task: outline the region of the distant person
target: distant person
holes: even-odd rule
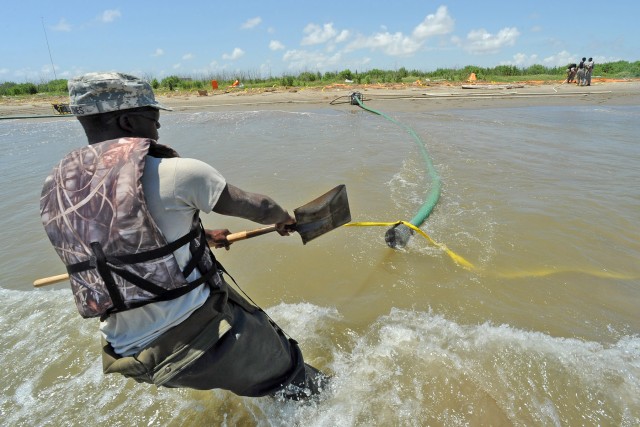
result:
[[[586,86],[590,86],[591,84],[591,80],[594,67],[594,63],[593,58],[590,57],[586,63],[585,64],[585,82]]]
[[[41,199],[41,214],[45,229],[56,251],[66,265],[77,309],[84,318],[100,318],[99,328],[103,339],[103,371],[166,387],[181,387],[201,390],[224,389],[242,396],[280,395],[297,400],[319,393],[326,379],[318,370],[304,363],[300,348],[261,309],[248,302],[224,281],[222,267],[216,260],[206,241],[217,247],[229,247],[228,230],[205,230],[200,223],[199,211],[239,217],[263,224],[275,224],[280,235],[288,235],[295,220],[288,212],[268,196],[247,192],[230,184],[211,166],[199,160],[179,157],[172,148],[157,143],[160,111],[168,109],[156,101],[151,86],[137,77],[119,73],[90,73],[69,81],[70,108],[84,129],[89,145],[75,150],[62,159],[45,182]],[[251,268],[251,260],[245,260],[245,268]]]
[[[577,68],[577,64],[573,63],[572,63],[568,65],[566,72],[567,72],[567,76],[566,83],[570,83],[574,82],[576,76]]]
[[[582,58],[581,62],[578,64],[577,75],[577,84],[580,86],[584,86],[582,85],[586,84],[585,79],[585,64],[586,58]]]

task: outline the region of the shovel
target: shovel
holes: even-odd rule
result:
[[[328,192],[306,204],[294,210],[294,215],[297,222],[288,229],[298,232],[304,244],[351,221],[350,211],[347,197],[346,186],[342,184],[337,186]],[[265,227],[248,231],[244,231],[227,235],[227,241],[231,243],[266,234],[276,231],[276,225]],[[68,273],[39,279],[33,282],[33,287],[42,287],[69,279]]]
[[[326,233],[351,221],[350,211],[348,201],[346,189],[346,185],[339,185],[328,192],[308,203],[294,210],[294,215],[297,222],[288,229],[297,232],[301,237],[304,244]],[[227,241],[231,243],[276,231],[276,226],[272,225],[258,229],[234,233],[227,235]]]

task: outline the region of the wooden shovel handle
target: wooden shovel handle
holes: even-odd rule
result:
[[[269,226],[253,230],[245,231],[234,233],[227,235],[227,239],[229,243],[231,243],[242,240],[266,234],[277,230],[275,225]],[[59,274],[61,275],[51,276],[47,277],[38,279],[33,282],[33,287],[43,287],[70,279],[68,274]]]
[[[33,283],[34,288],[35,287],[42,287],[70,279],[68,274],[59,274],[61,275],[52,276],[35,280]]]
[[[266,234],[277,230],[275,225],[271,225],[269,226],[253,230],[239,232],[230,234],[226,236],[228,242],[231,243],[242,240]]]

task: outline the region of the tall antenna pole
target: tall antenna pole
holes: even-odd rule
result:
[[[57,80],[57,75],[55,69],[54,63],[52,57],[50,48],[48,40],[47,33],[45,28],[44,21],[43,17],[41,17],[43,30],[44,32],[48,50],[51,62],[55,80]]]

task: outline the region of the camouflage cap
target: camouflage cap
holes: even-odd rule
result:
[[[132,75],[114,72],[90,73],[68,80],[68,86],[70,101],[70,109],[75,116],[84,116],[147,106],[159,109],[171,111],[171,109],[164,106],[157,102],[150,84]]]

